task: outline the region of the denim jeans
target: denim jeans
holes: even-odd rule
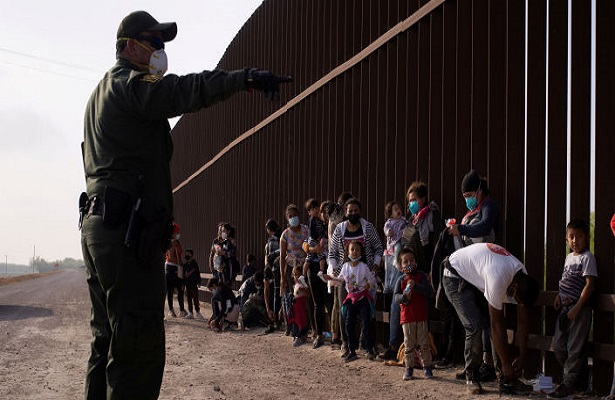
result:
[[[478,304],[480,293],[477,289],[462,279],[456,277],[442,276],[442,282],[446,295],[453,306],[465,330],[465,340],[464,353],[466,374],[469,380],[478,381],[478,370],[482,361],[482,330],[484,322],[484,316]]]
[[[403,332],[402,327],[400,323],[400,305],[391,300],[391,305],[389,315],[389,346],[391,347],[398,348],[403,341]],[[395,289],[395,284],[400,276],[404,275],[402,272],[395,268],[395,273],[390,277],[393,279],[393,283],[391,287],[393,293]],[[386,296],[385,299],[389,299]]]
[[[403,332],[402,327],[400,323],[400,304],[392,301],[389,315],[389,329],[390,333],[389,338],[389,346],[393,348],[398,348],[403,340]]]

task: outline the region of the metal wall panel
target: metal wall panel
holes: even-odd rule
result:
[[[438,202],[442,210],[448,210],[444,217],[452,217],[458,215],[456,211],[456,204],[458,204],[459,191],[457,181],[456,165],[457,143],[456,138],[458,115],[458,52],[457,42],[458,32],[458,8],[456,3],[448,3],[443,7],[442,44],[442,85],[441,89],[442,107],[442,129],[440,142],[442,147],[440,151],[440,175],[433,174],[433,182],[430,186],[430,191],[434,193],[434,186],[439,186],[440,196],[431,195],[432,199]],[[436,155],[434,160],[439,160]]]
[[[570,218],[582,218],[589,221],[590,217],[590,191],[591,175],[590,170],[591,138],[591,109],[591,2],[576,0],[572,2],[571,19],[572,38],[571,49],[572,56],[571,63],[571,122],[571,137],[570,146],[572,150],[570,164],[574,166],[570,172],[571,187],[570,192]]]
[[[218,221],[229,221],[237,227],[240,261],[250,252],[262,260],[265,221],[272,216],[283,224],[286,204],[298,204],[302,220],[308,220],[302,204],[310,197],[335,200],[341,191],[351,191],[363,202],[363,214],[381,230],[385,219],[383,212],[385,202],[394,199],[406,206],[405,189],[416,178],[428,183],[431,198],[441,205],[443,216],[460,218],[466,213],[459,183],[471,167],[488,179],[492,195],[503,211],[497,239],[526,263],[529,272],[540,280],[545,290],[556,290],[566,252],[564,238],[568,214],[589,219],[592,163],[591,128],[591,2],[574,0],[570,11],[567,2],[544,0],[524,2],[515,1],[461,0],[436,1],[420,0],[265,0],[237,34],[219,63],[221,70],[255,66],[294,76],[294,82],[283,87],[280,103],[265,102],[258,93],[239,94],[198,113],[183,116],[173,131],[176,155],[172,163],[176,217],[182,227],[184,246],[192,247],[204,267]],[[611,155],[614,149],[615,99],[613,27],[614,7],[610,0],[597,0],[596,55],[595,210],[596,214],[595,253],[599,261],[599,292],[613,293],[613,239],[606,224],[615,207]],[[554,312],[542,308],[533,321],[532,334],[552,335]],[[596,320],[610,327],[593,334],[602,343],[613,343],[613,314],[596,313]],[[613,367],[596,359],[603,377],[596,387],[603,387]],[[572,62],[568,79],[568,16],[571,12]],[[560,369],[548,354],[546,373],[556,375]],[[531,353],[536,366],[543,360],[539,351]]]
[[[615,35],[615,3],[607,0],[597,0],[596,13],[596,55],[595,128],[596,132],[595,141],[595,218],[596,224],[594,242],[595,253],[599,270],[599,277],[597,281],[597,292],[602,293],[613,293],[615,289],[614,284],[615,273],[613,267],[615,252],[613,237],[608,228],[608,223],[615,210],[615,175],[613,171],[613,154],[615,154],[615,90],[615,43],[613,39]],[[602,343],[613,343],[613,313],[594,312],[594,327],[600,327],[593,331],[594,339]],[[602,360],[595,360],[594,387],[602,393],[606,392],[613,373],[613,364]]]

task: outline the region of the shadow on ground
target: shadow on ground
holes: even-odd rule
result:
[[[41,307],[33,306],[11,305],[0,305],[0,321],[10,321],[21,320],[31,318],[45,317],[50,316],[53,314],[51,309]]]

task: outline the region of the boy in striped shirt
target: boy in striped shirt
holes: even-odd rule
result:
[[[574,219],[568,223],[566,233],[566,242],[571,251],[566,258],[562,277],[559,283],[559,292],[554,301],[554,306],[559,312],[552,344],[556,358],[564,368],[562,382],[555,391],[548,395],[549,398],[563,398],[573,393],[579,383],[580,374],[587,363],[587,357],[584,350],[587,342],[592,318],[592,311],[589,301],[594,291],[597,275],[597,264],[594,256],[589,250],[589,225],[584,220]]]

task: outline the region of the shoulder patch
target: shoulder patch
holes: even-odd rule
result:
[[[140,80],[143,82],[156,83],[160,81],[163,77],[158,75],[152,74],[145,74]]]

